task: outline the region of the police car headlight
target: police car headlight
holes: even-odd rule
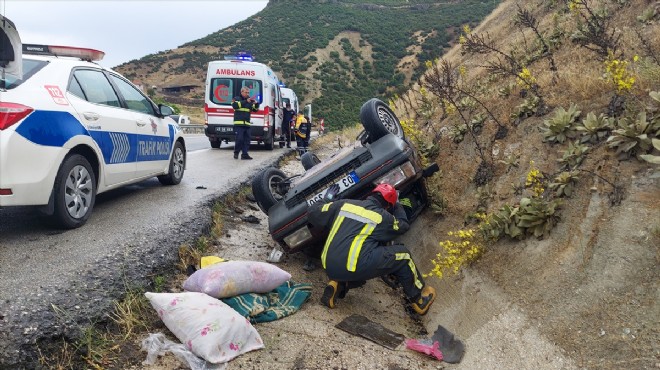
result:
[[[407,162],[395,168],[386,174],[377,179],[374,183],[375,184],[387,183],[395,187],[415,175],[415,171],[414,167],[410,161]]]
[[[293,249],[299,246],[312,238],[312,234],[307,226],[305,226],[295,231],[291,234],[285,237],[284,236],[284,241],[289,247]]]

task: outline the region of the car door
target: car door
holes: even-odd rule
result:
[[[170,131],[168,121],[174,122],[168,117],[162,118],[158,116],[154,105],[139,89],[123,78],[114,74],[110,74],[110,78],[122,97],[125,108],[133,114],[137,137],[136,169],[138,177],[146,177],[161,174],[168,168],[173,139],[173,135]]]
[[[101,150],[103,156],[102,175],[106,185],[110,186],[127,182],[136,177],[136,146],[137,140],[135,118],[132,113],[122,108],[119,97],[103,71],[99,69],[87,68],[78,68],[73,71],[68,90],[71,104],[75,109],[86,128]]]

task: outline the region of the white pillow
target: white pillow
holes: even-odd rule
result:
[[[188,292],[176,293],[155,293],[147,292],[145,295],[169,330],[190,350],[198,356],[212,363],[224,363],[243,353],[265,347],[259,334],[247,319],[243,317],[223,302],[203,293]]]
[[[196,271],[190,276],[186,280],[183,284],[183,289],[187,291],[205,293],[216,298],[227,298],[246,293],[268,293],[290,279],[291,275],[287,272],[274,265],[268,263],[256,261],[228,261],[211,265]]]

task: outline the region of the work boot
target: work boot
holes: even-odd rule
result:
[[[425,285],[422,290],[421,294],[415,299],[411,305],[415,312],[421,315],[425,315],[428,311],[435,299],[436,295],[435,289],[431,286]]]
[[[247,155],[242,155],[241,158],[243,160],[250,160],[254,159],[250,156],[246,154]]]
[[[238,152],[234,152],[233,157],[234,159],[238,159]]]
[[[335,308],[337,303],[336,299],[345,297],[346,291],[346,283],[333,280],[330,280],[324,290],[323,294],[321,298],[321,303],[326,306],[330,308]]]

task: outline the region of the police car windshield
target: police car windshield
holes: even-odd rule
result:
[[[28,59],[24,58],[22,62],[23,78],[19,79],[13,76],[7,75],[5,77],[0,84],[0,88],[4,88],[8,90],[12,89],[18,86],[27,80],[46,65],[48,64],[48,62],[39,60]],[[2,77],[0,75],[0,80]]]

